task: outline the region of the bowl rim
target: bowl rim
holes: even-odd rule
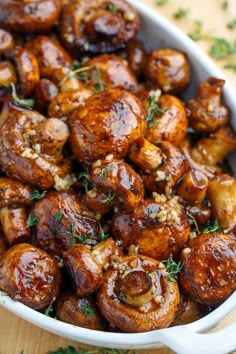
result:
[[[73,325],[48,317],[41,313],[32,309],[21,303],[13,301],[11,298],[0,291],[0,305],[22,318],[37,326],[61,336],[75,341],[92,345],[108,347],[114,347],[124,349],[128,348],[130,349],[155,348],[164,346],[158,338],[158,333],[166,329],[150,331],[152,332],[132,333],[118,333],[93,330]],[[134,6],[138,12],[154,21],[158,23],[158,26],[162,28],[174,37],[177,37],[180,42],[196,57],[199,63],[206,66],[211,76],[219,77],[225,79],[226,83],[224,87],[224,95],[227,103],[236,115],[236,100],[234,99],[236,92],[234,88],[218,67],[212,61],[202,50],[198,45],[194,43],[191,39],[173,24],[159,14],[146,4],[136,0],[127,0],[130,4]],[[211,328],[236,307],[236,290],[226,301],[215,310],[201,319],[183,326],[193,331],[199,332],[207,330]],[[156,338],[152,335],[156,332]],[[170,327],[174,330],[176,327]]]

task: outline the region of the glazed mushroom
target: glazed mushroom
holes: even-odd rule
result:
[[[172,49],[166,48],[157,50],[153,50],[149,55],[145,67],[144,73],[146,79],[155,85],[159,88],[165,93],[180,93],[188,84],[190,80],[190,70],[188,61],[185,54],[181,52]]]
[[[31,32],[43,32],[51,30],[55,25],[59,18],[61,7],[61,0],[25,0],[21,1],[15,0],[2,0],[0,3],[0,26],[5,29],[17,32],[22,32],[26,33]]]
[[[136,11],[129,3],[124,0],[111,0],[107,1],[101,0],[76,0],[63,7],[61,23],[61,39],[65,46],[72,49],[76,48],[80,51],[91,52],[96,54],[101,53],[114,51],[122,47],[129,40],[136,37],[140,25],[138,16]]]
[[[158,260],[165,260],[171,255],[175,258],[180,252],[189,238],[190,230],[189,223],[178,201],[175,197],[168,200],[165,196],[154,193],[154,199],[146,199],[131,213],[115,213],[112,220],[112,234],[115,239],[122,241],[122,246],[126,249],[132,245],[138,246],[138,249],[140,253]]]
[[[148,117],[148,128],[145,137],[147,140],[154,144],[161,140],[166,140],[178,146],[184,138],[187,132],[188,124],[184,106],[180,100],[177,97],[169,95],[163,95],[156,98],[154,94],[158,91],[151,91],[154,95],[149,95],[148,100],[149,102],[145,104]]]
[[[210,181],[207,190],[207,195],[210,201],[211,205],[213,218],[217,220],[221,230],[224,230],[224,232],[231,232],[236,233],[236,180],[231,176],[224,174],[220,174]]]
[[[143,72],[146,62],[147,58],[147,54],[143,45],[142,42],[136,39],[131,39],[127,44],[125,51],[129,65],[129,66],[133,72],[134,72],[137,77],[140,76]]]
[[[228,154],[236,148],[236,134],[230,126],[223,126],[216,131],[212,133],[205,137],[201,138],[191,150],[191,155],[193,159],[197,162],[216,167],[222,163],[227,154]]]
[[[99,311],[93,298],[91,297],[80,297],[77,295],[66,292],[60,295],[56,302],[56,315],[61,321],[75,325],[80,327],[87,328],[95,330],[102,330],[102,331],[106,330],[107,325],[105,319],[101,315],[100,311]]]
[[[10,32],[7,31],[1,28],[0,31],[0,54],[3,54],[5,51],[10,49],[14,47],[14,42],[13,37]]]
[[[72,281],[76,294],[82,296],[86,296],[98,290],[102,283],[103,279],[103,274],[101,266],[97,260],[95,255],[85,246],[81,244],[78,244],[66,251],[64,259],[65,265],[69,275]]]
[[[131,211],[139,205],[144,196],[144,189],[142,181],[140,177],[128,164],[121,160],[114,159],[112,155],[108,155],[105,160],[98,160],[91,165],[90,180],[94,188],[85,195],[84,200],[90,209],[101,213],[102,205],[106,204],[105,212],[107,212],[115,206],[119,210],[123,210],[127,212]],[[101,199],[100,193],[102,193],[102,197]]]
[[[96,244],[99,240],[99,226],[93,214],[86,209],[81,203],[78,197],[73,192],[63,192],[51,191],[46,194],[44,198],[36,202],[36,203],[30,213],[35,216],[37,222],[33,230],[33,243],[50,254],[62,257],[64,256],[65,251],[77,243],[83,243],[90,246]]]
[[[221,104],[221,100],[224,82],[226,81],[215,78],[209,78],[200,84],[198,91],[197,98],[187,101],[186,106],[187,110],[187,114],[189,121],[190,126],[197,132],[202,133],[208,133],[212,132],[216,130],[222,126],[228,123],[229,117],[229,113],[227,107]]]
[[[182,199],[181,203],[183,204],[186,213],[196,228],[196,224],[203,225],[207,223],[211,216],[211,209],[204,201],[206,197],[207,190],[209,181],[206,175],[199,170],[191,169],[184,174],[183,178],[179,184],[177,189],[177,193]]]
[[[36,56],[27,49],[25,48],[17,47],[8,51],[6,57],[14,62],[16,67],[16,71],[19,79],[20,91],[23,96],[26,97],[30,96],[34,90],[36,85],[39,81],[40,75],[38,62]]]
[[[63,47],[57,42],[51,38],[47,36],[43,35],[39,35],[27,43],[26,47],[36,56],[38,61],[40,73],[40,78],[47,78],[53,81],[57,84],[58,83],[55,76],[55,72],[60,69],[60,70],[65,69],[64,77],[68,72],[68,68],[70,68],[72,64],[72,59]]]
[[[65,189],[70,187],[74,180],[71,174],[70,162],[63,160],[62,148],[68,138],[69,134],[68,128],[66,124],[58,119],[54,118],[46,120],[44,116],[35,111],[23,110],[8,105],[8,110],[4,114],[4,119],[2,116],[2,123],[0,135],[0,167],[7,175],[21,180],[43,190],[54,187],[57,189]]]
[[[10,61],[3,61],[1,62],[0,63],[0,86],[1,90],[3,88],[7,89],[5,88],[11,85],[9,84],[15,84],[17,81],[17,77],[15,69],[13,65]]]
[[[163,264],[156,260],[140,255],[129,256],[117,258],[113,263],[111,268],[104,274],[102,286],[100,288],[97,295],[97,300],[98,306],[103,316],[105,317],[112,327],[117,327],[125,332],[143,332],[169,326],[174,319],[179,303],[179,290],[176,282],[171,282],[167,280],[167,273]]]
[[[212,306],[218,306],[228,298],[236,289],[236,243],[235,238],[222,234],[202,234],[188,242],[186,246],[182,251],[179,259],[183,263],[183,267],[179,277],[179,283],[186,296],[196,302]]]
[[[142,137],[130,145],[129,154],[130,159],[138,166],[142,169],[141,175],[144,181],[144,185],[148,191],[155,191],[161,194],[170,195],[172,194],[174,189],[178,182],[185,172],[186,167],[185,158],[181,150],[171,143],[167,141],[161,141],[156,144],[157,146],[150,143]]]
[[[16,243],[30,241],[30,231],[27,227],[27,212],[26,207],[33,205],[30,199],[31,191],[29,187],[24,185],[20,182],[6,177],[0,177],[0,220],[4,234],[6,238],[9,245],[11,246]]]
[[[84,106],[73,110],[69,117],[67,122],[70,129],[70,137],[69,141],[73,152],[79,161],[85,165],[91,164],[92,162],[111,154],[118,159],[123,158],[127,153],[129,145],[136,139],[144,134],[146,126],[145,113],[141,103],[137,98],[130,93],[116,89],[110,89],[94,95],[86,99]]]
[[[117,88],[125,90],[131,90],[136,87],[137,83],[136,77],[128,65],[127,61],[114,54],[102,54],[104,55],[99,55],[85,62],[82,68],[86,69],[84,82],[86,86],[91,89],[96,93],[104,90],[110,88]]]
[[[39,112],[44,113],[45,110],[52,100],[56,97],[58,93],[58,89],[56,85],[51,81],[48,79],[42,79],[36,84],[34,92],[35,107]],[[54,115],[48,115],[51,117],[57,117]]]
[[[54,259],[45,252],[29,244],[24,243],[15,245],[4,253],[0,265],[0,289],[8,294],[13,300],[21,302],[34,309],[43,309],[51,304],[58,294],[60,285],[60,273],[58,268]]]
[[[66,91],[61,92],[52,99],[49,105],[48,110],[48,115],[51,117],[55,117],[59,118],[68,116],[70,112],[79,107],[83,107],[85,103],[85,100],[93,94],[93,93],[90,89],[84,88],[79,88],[74,90]]]

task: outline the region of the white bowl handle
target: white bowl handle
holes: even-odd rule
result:
[[[203,353],[212,354],[226,354],[236,349],[236,321],[224,328],[212,333],[201,334],[192,331],[188,328],[184,326],[180,326],[166,329],[160,331],[158,338],[161,341],[177,353],[180,354],[199,354]]]

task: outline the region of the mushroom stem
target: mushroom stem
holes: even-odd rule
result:
[[[182,197],[185,200],[189,202],[198,206],[202,204],[203,199],[205,198],[206,192],[208,185],[208,179],[204,173],[198,170],[192,169],[191,168],[184,176],[182,181],[179,186],[177,191],[178,195]]]
[[[69,129],[67,125],[61,120],[57,118],[49,118],[41,123],[38,128],[36,135],[34,137],[34,146],[39,144],[40,148],[40,152],[47,155],[57,157],[61,155],[64,145],[69,137]]]
[[[129,156],[132,161],[142,169],[145,170],[152,171],[158,168],[162,162],[162,158],[161,149],[159,148],[142,137],[138,139],[131,145],[129,152]]]
[[[136,306],[140,306],[144,305],[150,301],[153,297],[152,288],[152,281],[150,276],[146,272],[138,270],[134,270],[125,275],[121,280],[120,296],[119,297],[130,305]]]
[[[26,209],[23,207],[19,207],[13,208],[5,207],[1,209],[0,210],[0,219],[3,230],[8,242],[10,246],[16,243],[28,241],[30,237],[30,232],[28,228],[26,226],[26,218],[27,220]]]

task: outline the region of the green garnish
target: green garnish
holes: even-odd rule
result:
[[[110,171],[114,170],[114,165],[113,165],[103,168],[100,174],[103,181],[106,179],[107,173],[112,172]]]
[[[63,212],[61,209],[56,215],[55,217],[55,221],[56,223],[60,221],[62,217],[63,213]]]
[[[97,93],[104,90],[105,89],[107,85],[106,84],[102,79],[102,75],[100,71],[98,70],[94,70],[91,75],[89,81],[90,82],[94,82],[93,92]]]
[[[20,99],[17,95],[15,85],[12,83],[10,83],[12,90],[12,96],[14,103],[23,107],[29,108],[32,109],[34,105],[35,101],[32,99]]]
[[[93,311],[92,307],[87,304],[84,304],[80,306],[79,309],[80,311],[89,316],[94,316],[95,314],[94,309]]]
[[[110,190],[107,196],[104,200],[100,201],[100,204],[107,204],[114,200],[114,199],[116,195],[116,193],[112,193]]]
[[[118,7],[111,3],[109,3],[107,7],[109,11],[114,12],[116,12],[120,9]]]
[[[29,199],[32,201],[33,200],[39,200],[43,198],[44,198],[44,197],[47,192],[48,191],[44,191],[42,192],[38,190],[33,190],[30,195]]]
[[[227,24],[227,28],[231,30],[235,29],[236,27],[236,18],[233,19],[229,22]]]
[[[229,69],[233,70],[234,73],[236,73],[236,63],[229,63],[224,66],[225,69]]]
[[[166,4],[168,0],[156,0],[156,5],[161,6]]]
[[[71,247],[74,247],[76,244],[76,239],[79,240],[80,243],[84,244],[86,239],[91,237],[92,233],[93,232],[89,232],[85,235],[80,234],[76,234],[74,228],[75,230],[75,224],[74,222],[70,222],[70,230],[65,232],[72,237],[71,243]]]
[[[182,270],[183,266],[184,265],[180,262],[176,263],[173,259],[171,255],[167,260],[161,262],[166,264],[166,269],[169,274],[167,276],[167,280],[171,282],[176,282],[176,279],[173,277],[176,275]]]
[[[79,79],[79,75],[76,74],[80,74],[89,70],[93,67],[89,66],[80,67],[80,66],[77,68],[69,71],[61,81],[59,84],[60,87],[65,81],[69,79],[77,76]]]
[[[236,42],[232,43],[231,43],[227,40],[224,38],[212,38],[213,43],[210,48],[209,51],[209,53],[213,58],[218,59],[225,59],[232,55],[236,53]]]
[[[196,220],[193,215],[187,212],[187,214],[186,212],[187,218],[188,220],[190,225],[194,225],[197,232],[198,233],[200,233],[200,231]]]
[[[109,236],[109,234],[105,234],[103,229],[101,225],[99,223],[99,238],[100,242],[105,241]]]
[[[86,350],[82,348],[75,349],[74,347],[70,346],[66,347],[68,348],[60,348],[55,351],[51,351],[47,353],[50,354],[135,354],[135,352],[129,350],[121,351],[117,349],[107,348],[103,348],[91,350]]]
[[[26,221],[26,227],[29,228],[36,225],[38,222],[38,220],[35,214],[34,213],[30,213]]]
[[[224,10],[227,9],[229,4],[228,5],[228,0],[223,0],[222,3],[222,7]]]
[[[185,17],[186,17],[190,10],[189,8],[185,8],[185,9],[183,8],[181,8],[173,14],[173,17],[176,19],[181,19]]]
[[[84,188],[86,194],[87,192],[88,194],[90,181],[89,173],[88,169],[84,171],[80,173],[79,172],[78,179],[82,181],[82,184]]]
[[[148,127],[152,127],[158,125],[158,122],[155,122],[154,120],[157,114],[162,114],[167,111],[169,107],[165,107],[164,109],[160,109],[158,106],[158,102],[155,102],[155,100],[153,96],[149,96],[147,99],[149,104],[149,106],[147,110],[147,115]]]
[[[44,315],[51,317],[51,315],[53,311],[53,303],[54,303],[56,299],[55,296],[49,305],[45,310],[44,308]]]
[[[194,22],[194,27],[193,32],[189,33],[188,35],[193,41],[197,41],[208,38],[208,36],[204,33],[203,29],[203,25],[202,21],[198,20]]]
[[[203,233],[212,233],[219,232],[220,230],[220,225],[218,223],[217,219],[215,219],[214,224],[203,229]]]

